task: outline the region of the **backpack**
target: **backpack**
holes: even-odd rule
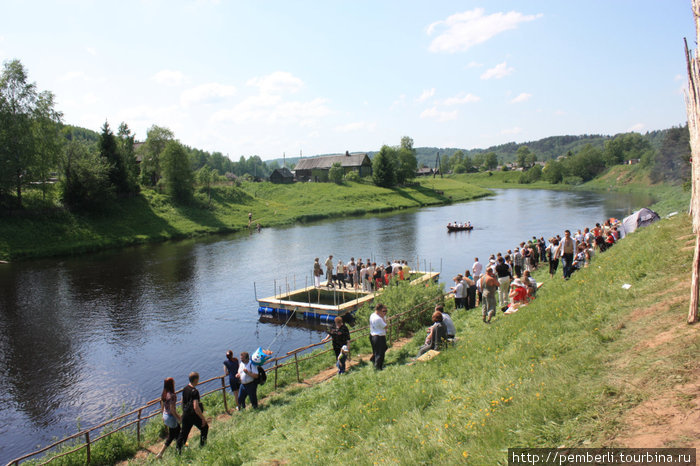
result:
[[[258,373],[257,384],[259,385],[263,385],[266,383],[267,379],[267,375],[264,369],[260,366],[258,368]]]

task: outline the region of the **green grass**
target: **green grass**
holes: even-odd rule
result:
[[[213,189],[210,205],[204,192],[198,192],[194,203],[185,206],[173,204],[168,196],[147,189],[138,197],[115,202],[104,211],[97,214],[85,215],[71,213],[59,208],[55,186],[46,202],[41,201],[40,190],[28,190],[26,194],[28,209],[24,212],[3,218],[0,224],[0,260],[15,260],[33,257],[76,254],[136,244],[235,231],[247,228],[248,212],[253,212],[255,222],[267,227],[352,215],[359,215],[461,201],[488,195],[490,191],[455,180],[421,180],[411,187],[387,189],[364,183],[349,183],[342,185],[327,183],[298,183],[291,185],[276,185],[269,183],[243,183],[240,187],[221,185]]]
[[[474,310],[452,315],[458,327],[459,343],[429,362],[406,366],[405,361],[416,351],[424,335],[420,331],[412,343],[389,354],[387,368],[379,374],[367,365],[354,368],[347,375],[310,388],[296,388],[273,397],[263,410],[236,414],[231,421],[213,425],[207,448],[189,447],[180,459],[171,452],[166,455],[166,463],[233,464],[280,461],[292,464],[457,463],[467,459],[472,464],[506,464],[506,448],[516,446],[536,447],[606,445],[620,427],[620,415],[640,402],[671,387],[677,377],[687,375],[687,367],[699,349],[697,337],[688,344],[668,345],[661,366],[656,352],[633,350],[652,328],[665,328],[685,319],[686,305],[675,303],[642,320],[628,318],[633,311],[659,302],[659,290],[668,292],[668,283],[688,273],[692,252],[678,247],[678,236],[690,232],[689,219],[679,215],[635,233],[609,251],[596,257],[590,267],[576,273],[567,283],[560,279],[548,281],[536,301],[516,314],[498,316],[490,326],[483,324]],[[633,285],[630,290],[621,289],[624,282]]]

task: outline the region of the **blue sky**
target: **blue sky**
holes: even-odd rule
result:
[[[0,60],[20,59],[40,89],[53,91],[65,122],[98,130],[106,119],[114,129],[124,120],[142,141],[153,124],[170,128],[183,144],[228,155],[233,159],[257,154],[266,159],[289,155],[378,150],[382,144],[397,145],[404,134],[413,138],[416,146],[475,148],[565,134],[614,134],[627,131],[645,132],[681,124],[686,120],[682,89],[686,86],[683,36],[694,49],[696,38],[689,0],[490,1],[213,1],[128,0],[117,2],[77,0],[38,1],[0,0]]]

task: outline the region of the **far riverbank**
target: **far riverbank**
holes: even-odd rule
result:
[[[210,201],[204,191],[198,193],[192,205],[179,205],[172,203],[169,197],[151,190],[146,190],[133,199],[122,199],[98,215],[79,215],[58,208],[50,211],[27,211],[19,215],[4,218],[0,225],[0,260],[11,261],[33,258],[74,255],[141,244],[235,232],[248,229],[248,212],[253,214],[252,229],[259,223],[263,228],[328,219],[379,213],[418,207],[445,205],[479,198],[493,194],[488,189],[471,185],[463,181],[449,178],[430,178],[416,181],[412,186],[392,189],[381,188],[370,184],[348,182],[341,185],[330,183],[298,183],[286,185],[246,182],[239,186],[221,185],[212,188]]]

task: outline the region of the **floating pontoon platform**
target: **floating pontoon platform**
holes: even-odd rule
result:
[[[273,315],[283,317],[294,315],[297,319],[315,319],[324,322],[333,322],[335,317],[354,312],[365,304],[372,302],[377,295],[381,294],[383,289],[372,292],[365,292],[348,288],[329,288],[323,285],[319,288],[312,286],[265,298],[258,299],[259,306],[258,313],[262,315]],[[415,277],[409,284],[418,285],[431,281],[435,281],[440,277],[438,272],[423,272],[417,271],[410,274]]]

